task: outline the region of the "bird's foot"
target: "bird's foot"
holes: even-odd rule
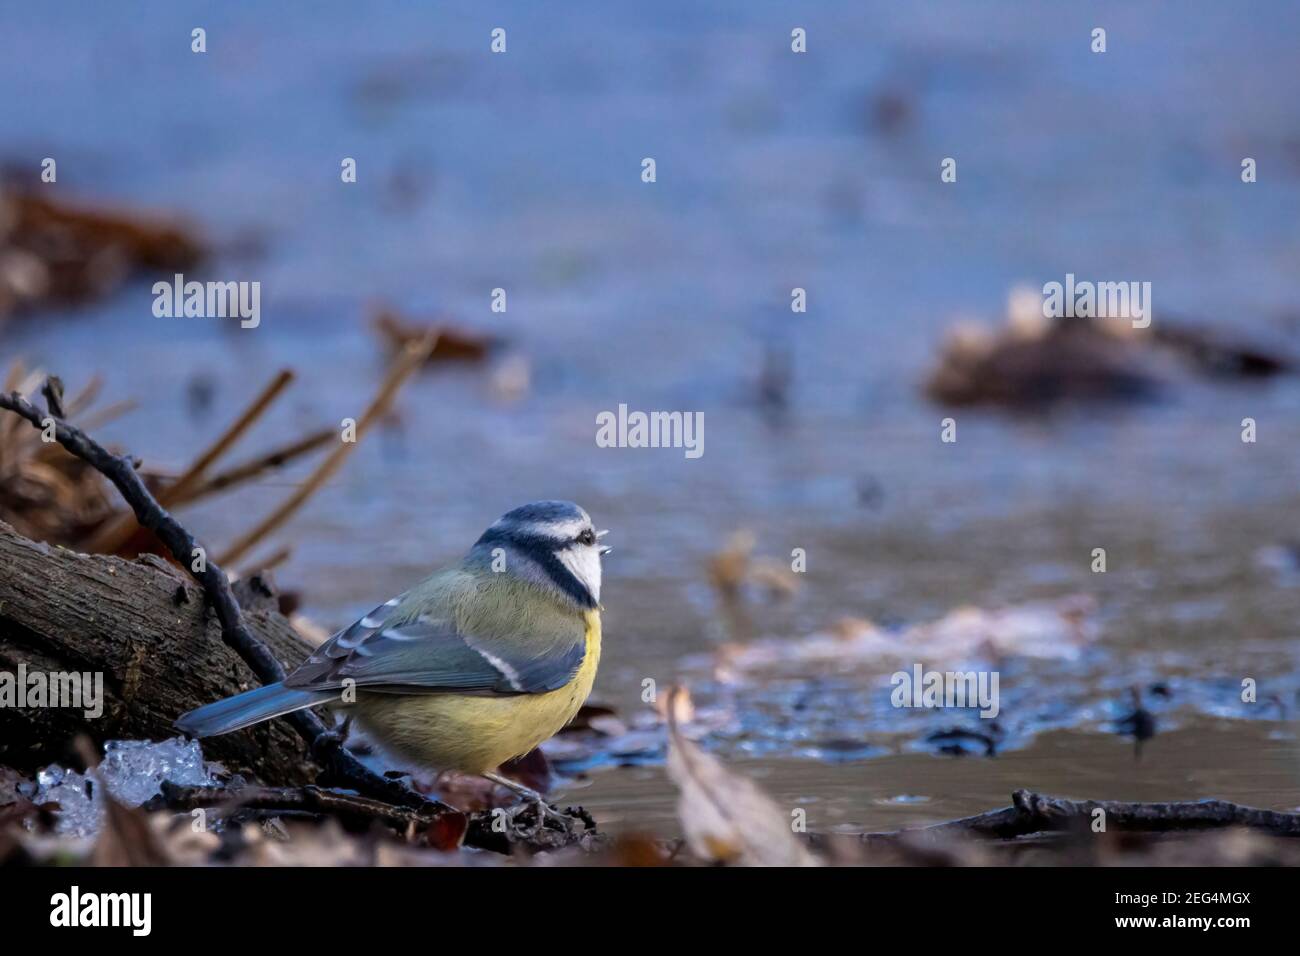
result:
[[[345,745],[351,729],[352,718],[349,714],[341,723],[325,731],[316,738],[312,745],[312,756],[318,759],[326,758],[342,749]]]
[[[567,845],[585,833],[595,832],[596,824],[590,814],[581,807],[561,809],[548,803],[541,793],[495,773],[484,773],[484,777],[513,791],[524,799],[512,807],[492,811],[512,839],[520,839],[533,843],[543,840],[554,843],[558,846]]]
[[[535,845],[539,843],[551,843],[557,846],[566,846],[588,833],[595,832],[595,820],[582,808],[569,807],[562,810],[540,798],[536,800],[525,800],[511,807],[495,811],[503,819],[505,832],[513,840],[522,840]]]

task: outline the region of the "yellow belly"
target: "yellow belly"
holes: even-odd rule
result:
[[[512,758],[524,755],[555,734],[573,718],[592,690],[601,651],[601,628],[598,610],[586,612],[586,654],[572,682],[552,692],[499,697],[441,694],[403,696],[362,693],[355,707],[358,723],[397,757],[404,759],[419,767],[479,773],[492,770]]]

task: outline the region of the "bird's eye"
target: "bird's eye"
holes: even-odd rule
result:
[[[596,536],[593,530],[589,529],[585,529],[578,535],[576,540],[581,544],[587,546],[595,545],[596,540]]]

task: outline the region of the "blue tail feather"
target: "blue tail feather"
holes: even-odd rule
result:
[[[285,687],[281,682],[251,690],[198,708],[180,716],[174,723],[175,727],[190,737],[203,738],[232,732],[272,718],[307,708],[338,697],[338,691],[303,690]]]

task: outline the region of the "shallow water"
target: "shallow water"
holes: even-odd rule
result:
[[[732,767],[760,782],[783,807],[803,808],[810,832],[879,832],[945,821],[1011,805],[1011,792],[1021,788],[1057,796],[1134,801],[1194,800],[1209,795],[1249,805],[1281,810],[1296,810],[1300,751],[1292,725],[1205,720],[1163,736],[1137,760],[1131,744],[1114,738],[1072,731],[1057,731],[1043,736],[1031,747],[990,760],[899,753],[849,765],[776,759],[737,762]],[[680,835],[675,816],[676,795],[660,766],[645,766],[597,775],[587,785],[568,788],[559,795],[563,803],[582,803],[610,832],[637,832],[669,837]]]
[[[1275,807],[1300,803],[1293,741],[1272,737],[1276,712],[1239,706],[1240,679],[1258,679],[1261,696],[1295,700],[1300,581],[1260,566],[1260,549],[1295,536],[1298,387],[1192,384],[1154,405],[1023,419],[961,411],[956,445],[939,442],[940,411],[917,391],[943,329],[962,313],[1000,319],[1009,287],[1065,277],[1152,280],[1157,320],[1184,313],[1267,333],[1294,330],[1300,199],[1294,4],[1262,3],[1247,18],[1216,3],[1072,11],[1010,3],[915,5],[828,3],[796,15],[772,2],[615,9],[596,3],[506,7],[318,4],[299,13],[170,5],[127,23],[95,4],[2,12],[0,137],[11,160],[58,156],[61,191],[185,210],[232,246],[253,235],[265,254],[220,258],[202,278],[261,280],[264,318],[256,331],[213,320],[154,319],[147,283],[85,311],[5,328],[2,349],[78,382],[97,369],[108,374],[108,399],[139,396],[147,407],[104,431],[150,461],[182,465],[279,366],[292,365],[301,379],[246,450],[355,414],[383,372],[383,355],[363,321],[367,303],[382,298],[416,314],[445,309],[467,324],[503,333],[531,365],[532,390],[518,403],[495,398],[481,373],[450,370],[427,375],[403,392],[400,426],[375,436],[277,541],[296,549],[278,578],[322,624],[338,627],[462,551],[497,514],[529,498],[571,497],[613,531],[604,592],[606,648],[595,696],[632,712],[646,677],[664,686],[724,637],[702,567],[735,528],[753,528],[762,554],[781,559],[804,547],[809,568],[793,601],[754,612],[764,635],[801,636],[849,614],[893,625],[928,621],[963,603],[984,606],[1083,592],[1097,597],[1099,638],[1087,667],[1025,681],[1059,680],[1092,709],[992,760],[909,753],[832,764],[773,749],[743,764],[784,800],[818,800],[814,826],[885,826],[1000,807],[1017,786],[1094,798],[1234,797]],[[705,454],[594,447],[595,415],[620,405],[705,412]],[[582,793],[601,818],[667,825],[673,793],[658,768],[600,770]],[[1130,744],[1107,733],[1130,682],[1180,680],[1171,726],[1134,765]],[[183,515],[218,550],[302,478],[298,468]],[[753,399],[764,349],[788,350],[794,368],[789,411],[774,424]],[[197,375],[215,383],[215,412],[187,412],[186,387]],[[855,727],[873,754],[897,745],[879,720]],[[810,54],[788,54],[791,22],[809,29]],[[873,123],[881,97],[903,104],[897,125]],[[508,27],[508,55],[487,54],[488,30]],[[1110,52],[1089,54],[1088,30],[1107,26]],[[189,29],[208,28],[210,53],[189,53]],[[339,183],[340,157],[358,158],[359,183]],[[938,184],[943,156],[959,159],[958,184]],[[1259,160],[1260,183],[1239,182],[1243,155]],[[788,312],[794,285],[809,289],[809,313]],[[508,288],[509,312],[488,311],[494,286]],[[659,182],[640,183],[640,160],[657,158]],[[1245,416],[1259,421],[1258,443],[1239,441]],[[1108,573],[1090,573],[1094,547],[1107,548]],[[720,737],[710,743],[736,757],[746,741]],[[927,798],[924,804],[881,804],[900,793]]]

